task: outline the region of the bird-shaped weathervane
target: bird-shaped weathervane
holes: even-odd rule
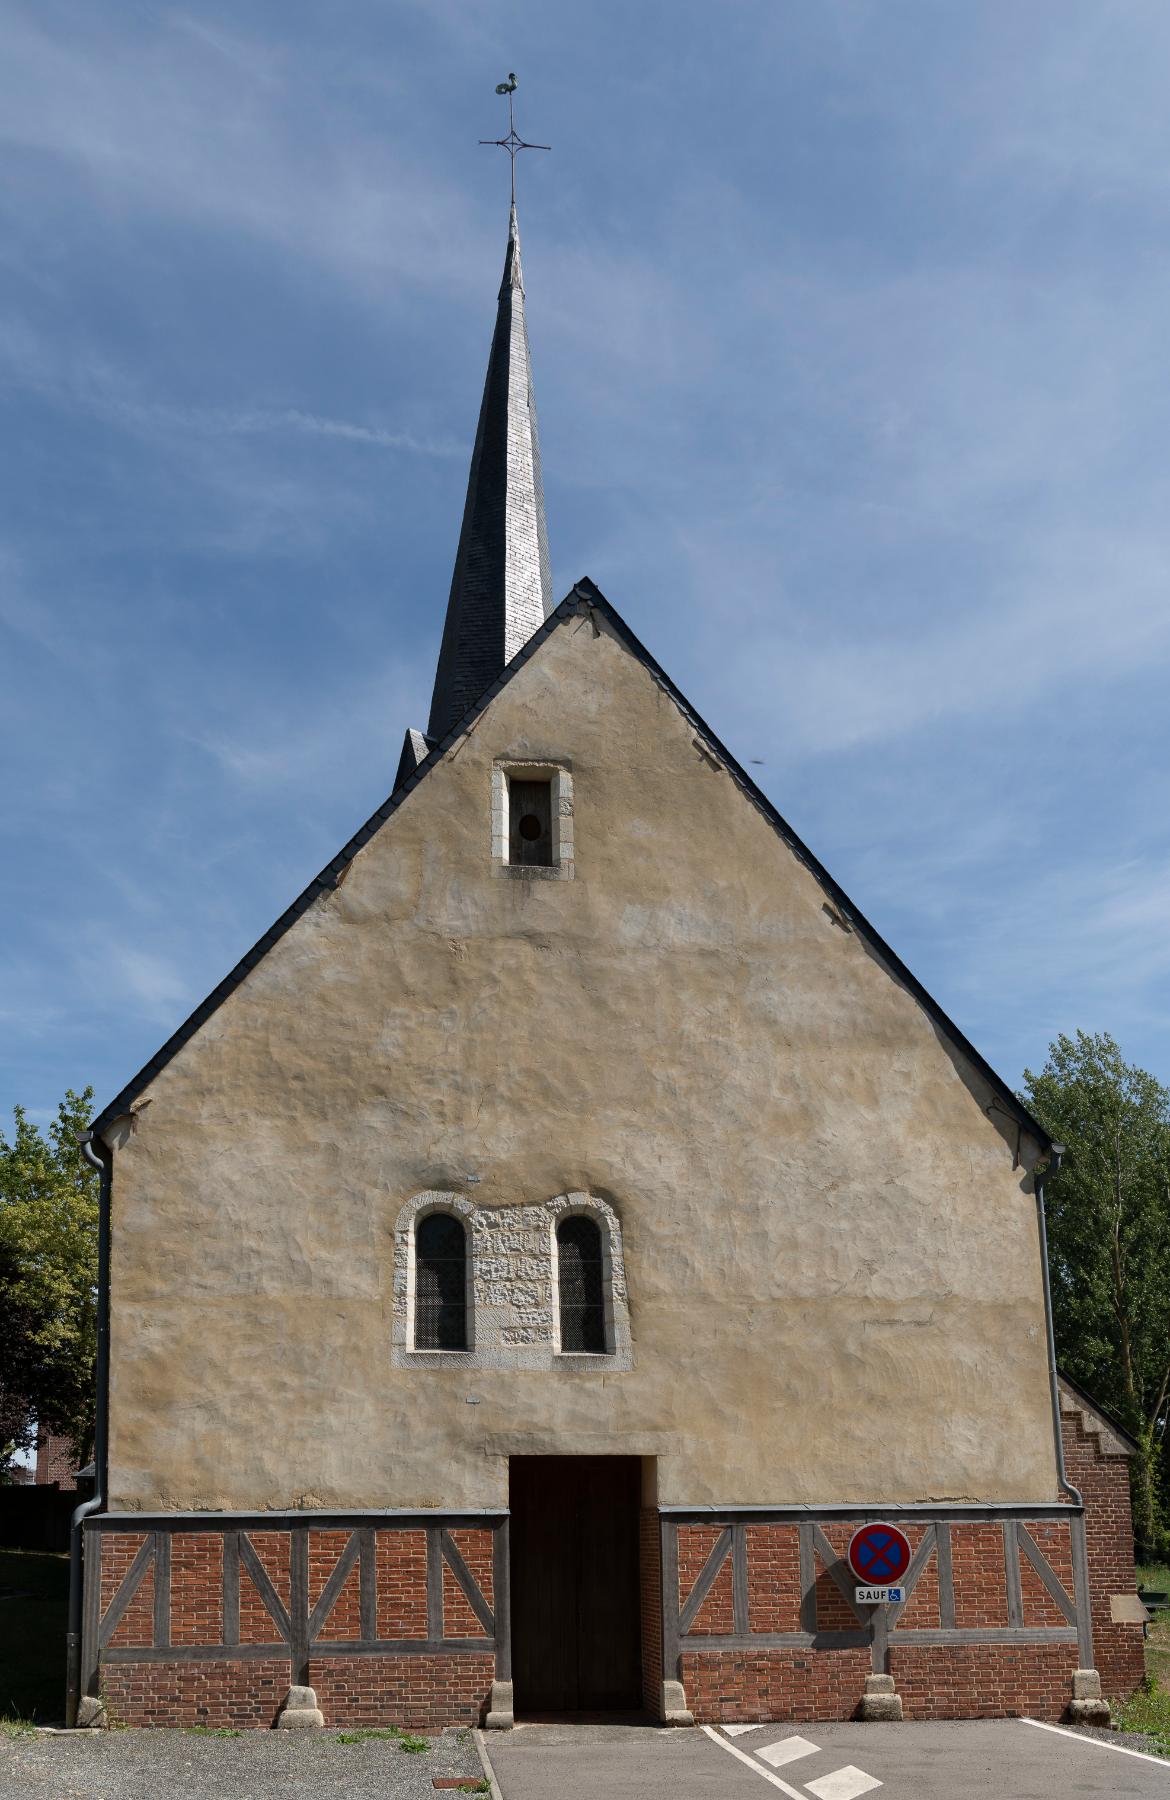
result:
[[[509,132],[506,136],[496,140],[479,140],[481,145],[491,145],[501,147],[508,151],[511,161],[511,203],[515,205],[515,166],[517,153],[522,150],[550,150],[550,146],[526,142],[515,132],[513,110],[513,96],[517,86],[516,72],[510,72],[506,81],[497,84],[495,91],[500,96],[507,96],[509,108]]]

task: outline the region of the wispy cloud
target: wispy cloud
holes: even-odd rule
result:
[[[317,415],[294,407],[239,406],[234,408],[209,408],[181,404],[145,395],[141,381],[102,357],[74,348],[61,357],[54,345],[22,319],[0,319],[0,381],[67,408],[81,410],[111,424],[155,438],[171,434],[211,437],[288,433],[437,457],[466,456],[466,446],[452,440],[427,440],[415,434],[380,425]]]

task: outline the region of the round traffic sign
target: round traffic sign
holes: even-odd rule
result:
[[[896,1526],[876,1522],[861,1526],[851,1538],[847,1553],[849,1566],[859,1582],[868,1585],[885,1585],[898,1583],[909,1568],[912,1552],[907,1536]]]

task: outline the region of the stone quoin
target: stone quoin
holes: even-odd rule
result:
[[[517,218],[514,209],[428,728],[406,731],[394,792],[94,1124],[88,1152],[103,1170],[97,1491],[75,1568],[69,1711],[138,1725],[508,1727],[519,1713],[645,1710],[664,1721],[1095,1715],[1142,1679],[1142,1635],[1129,1524],[1128,1441],[1087,1396],[1056,1380],[1043,1252],[1041,1182],[1055,1152],[1042,1129],[839,888],[589,579],[553,603]],[[845,1550],[859,1524],[896,1522],[912,1547],[900,1604],[859,1605]]]

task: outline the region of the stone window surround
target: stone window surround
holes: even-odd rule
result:
[[[402,1208],[396,1221],[391,1362],[394,1367],[560,1371],[605,1374],[634,1368],[620,1222],[610,1203],[583,1192],[564,1193],[537,1205],[482,1206],[458,1192],[431,1190],[413,1196]],[[463,1220],[468,1240],[468,1350],[415,1350],[413,1336],[414,1237],[419,1220],[434,1212],[448,1212]],[[560,1347],[557,1225],[573,1213],[594,1217],[601,1230],[607,1350],[603,1353],[563,1352]],[[510,1243],[523,1245],[511,1273],[500,1274],[501,1253]]]
[[[562,759],[521,759],[501,758],[494,762],[491,775],[492,874],[508,879],[571,880],[575,878],[574,810],[572,764]],[[510,784],[512,778],[537,781],[549,779],[551,791],[552,861],[550,865],[516,865],[509,862],[509,818]]]
[[[405,1304],[406,1308],[405,1343],[413,1357],[426,1362],[438,1357],[449,1357],[462,1361],[475,1348],[475,1320],[473,1266],[473,1242],[470,1227],[472,1204],[459,1195],[434,1192],[417,1197],[424,1202],[412,1212],[405,1248],[406,1264]],[[465,1239],[465,1326],[467,1350],[459,1351],[419,1348],[415,1342],[415,1299],[417,1230],[423,1219],[436,1214],[455,1216],[463,1227]]]
[[[550,1245],[553,1341],[555,1354],[567,1362],[592,1365],[611,1360],[617,1349],[617,1322],[614,1299],[615,1288],[614,1275],[615,1249],[618,1266],[622,1266],[620,1227],[611,1208],[585,1194],[572,1194],[549,1203],[551,1239]],[[560,1258],[557,1231],[562,1221],[573,1216],[590,1217],[599,1227],[602,1258],[605,1351],[601,1353],[566,1351],[562,1348],[559,1279]],[[624,1302],[625,1289],[623,1268],[619,1284]],[[628,1350],[628,1320],[626,1320],[625,1346]]]

